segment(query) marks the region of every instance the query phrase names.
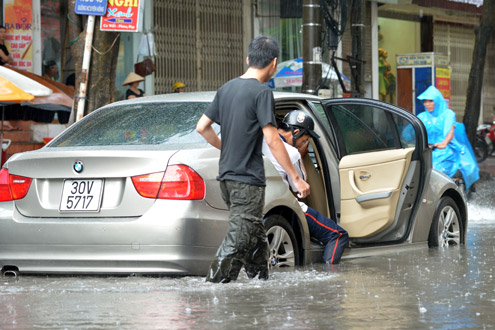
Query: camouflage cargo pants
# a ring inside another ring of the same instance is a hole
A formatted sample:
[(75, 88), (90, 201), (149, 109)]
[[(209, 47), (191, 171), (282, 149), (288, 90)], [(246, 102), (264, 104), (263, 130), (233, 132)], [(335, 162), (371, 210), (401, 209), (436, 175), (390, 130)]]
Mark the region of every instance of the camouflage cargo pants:
[(220, 182), (220, 186), (223, 198), (230, 210), (229, 231), (220, 246), (215, 257), (210, 266), (206, 281), (214, 282), (227, 283), (237, 279), (239, 273), (243, 266), (249, 278), (257, 276), (261, 279), (268, 279), (268, 267), (269, 249), (262, 214), (264, 205), (265, 187), (256, 186), (236, 181), (226, 180)]

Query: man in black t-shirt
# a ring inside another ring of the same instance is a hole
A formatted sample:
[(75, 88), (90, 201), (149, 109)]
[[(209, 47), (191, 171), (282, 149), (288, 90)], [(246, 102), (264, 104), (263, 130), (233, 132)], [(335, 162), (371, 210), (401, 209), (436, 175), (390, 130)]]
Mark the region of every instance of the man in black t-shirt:
[[(262, 149), (263, 136), (274, 156), (292, 179), (301, 197), (309, 195), (309, 186), (297, 173), (278, 134), (274, 114), (274, 99), (271, 90), (261, 83), (268, 81), (276, 70), (279, 47), (276, 41), (272, 38), (261, 36), (252, 40), (249, 46), (247, 59), (248, 69), (243, 75), (228, 82), (219, 89), (212, 103), (198, 122), (197, 131), (212, 145), (221, 150), (219, 165), (219, 180), (223, 198), (230, 210), (229, 231), (218, 250), (207, 275), (206, 281), (226, 283), (236, 279), (242, 267), (250, 278), (257, 276), (261, 279), (268, 279), (268, 263), (269, 253), (263, 220), (264, 195), (266, 183), (261, 149)], [(215, 122), (221, 126), (221, 139), (216, 134), (211, 125)]]
[(0, 65), (10, 64), (11, 65), (13, 64), (13, 60), (12, 56), (9, 55), (9, 52), (5, 44), (5, 41), (6, 29), (4, 26), (0, 25)]

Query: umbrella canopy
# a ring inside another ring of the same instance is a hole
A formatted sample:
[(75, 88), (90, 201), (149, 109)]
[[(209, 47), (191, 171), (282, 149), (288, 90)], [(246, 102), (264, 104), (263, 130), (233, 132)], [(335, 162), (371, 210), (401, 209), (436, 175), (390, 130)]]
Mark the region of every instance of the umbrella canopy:
[(32, 106), (40, 109), (56, 111), (60, 110), (70, 112), (73, 104), (74, 94), (74, 88), (50, 79), (45, 78), (36, 74), (15, 68), (9, 66), (9, 69), (52, 90), (51, 94), (47, 96), (40, 96), (29, 102)]
[(74, 94), (73, 88), (35, 74), (9, 66), (4, 66), (0, 73), (0, 77), (6, 71), (14, 81), (17, 85), (16, 81), (28, 82), (37, 86), (38, 90), (49, 90), (49, 93), (39, 94), (33, 94), (35, 98), (20, 105), (11, 105), (5, 109), (5, 120), (32, 120), (38, 122), (52, 122), (56, 112), (57, 113), (59, 122), (63, 124), (67, 123), (72, 109)]
[[(277, 70), (273, 76), (275, 88), (283, 87), (302, 86), (303, 80), (303, 63), (302, 58), (298, 58), (291, 60), (282, 62), (277, 65)], [(334, 69), (330, 65), (326, 63), (322, 63), (322, 77), (324, 81), (329, 81), (333, 83), (338, 82), (338, 77)], [(350, 84), (350, 80), (346, 76), (341, 73), (341, 76), (345, 84)]]
[(25, 92), (33, 95), (34, 96), (46, 96), (51, 95), (53, 91), (49, 88), (33, 80), (28, 78), (21, 74), (4, 66), (0, 66), (0, 77), (2, 77), (14, 84)]
[(34, 95), (27, 93), (5, 78), (0, 76), (0, 102), (3, 103), (5, 102), (10, 103), (19, 103), (25, 101), (30, 101), (34, 99)]

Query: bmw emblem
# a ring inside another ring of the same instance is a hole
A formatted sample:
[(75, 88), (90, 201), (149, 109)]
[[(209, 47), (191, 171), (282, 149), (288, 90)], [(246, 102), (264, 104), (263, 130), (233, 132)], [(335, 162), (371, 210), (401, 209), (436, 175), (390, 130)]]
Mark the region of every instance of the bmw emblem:
[(81, 173), (83, 170), (84, 166), (82, 162), (83, 161), (76, 161), (73, 166), (74, 171), (77, 173)]

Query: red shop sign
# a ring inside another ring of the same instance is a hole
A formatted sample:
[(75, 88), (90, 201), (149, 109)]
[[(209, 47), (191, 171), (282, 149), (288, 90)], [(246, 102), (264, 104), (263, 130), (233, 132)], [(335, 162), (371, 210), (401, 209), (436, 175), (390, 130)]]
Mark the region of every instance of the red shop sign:
[(140, 5), (141, 0), (108, 0), (107, 11), (105, 15), (101, 17), (100, 26), (100, 31), (110, 31), (133, 32), (138, 32), (140, 29), (142, 11)]

